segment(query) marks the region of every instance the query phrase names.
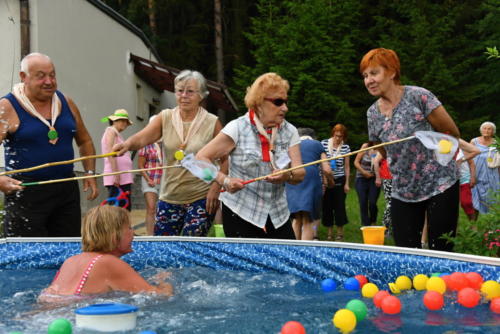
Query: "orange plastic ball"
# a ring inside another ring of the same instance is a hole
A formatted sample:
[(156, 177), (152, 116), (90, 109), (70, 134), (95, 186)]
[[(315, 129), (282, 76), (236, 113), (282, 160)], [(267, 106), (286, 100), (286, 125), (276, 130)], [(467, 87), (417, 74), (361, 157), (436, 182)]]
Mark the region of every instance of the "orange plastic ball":
[(475, 290), (471, 288), (467, 287), (462, 289), (458, 292), (457, 297), (458, 303), (465, 307), (470, 308), (477, 306), (480, 300), (480, 294)]
[(381, 307), (383, 312), (387, 314), (392, 314), (392, 315), (400, 313), (402, 307), (401, 302), (397, 297), (391, 295), (384, 298), (383, 299), (381, 303)]
[(366, 276), (362, 275), (357, 275), (353, 277), (358, 280), (360, 288), (362, 288), (367, 282), (368, 284), (368, 280)]
[(436, 291), (430, 291), (426, 292), (423, 297), (423, 302), (426, 307), (430, 310), (437, 311), (435, 310), (440, 310), (444, 305), (444, 299), (442, 294)]
[(301, 323), (297, 321), (288, 321), (288, 322), (284, 324), (281, 330), (280, 334), (306, 334), (306, 330), (305, 329)]
[(381, 303), (384, 298), (388, 296), (390, 296), (390, 294), (389, 292), (385, 290), (381, 290), (376, 293), (373, 298), (374, 305), (378, 308), (381, 308)]
[(469, 286), (469, 282), (465, 274), (460, 272), (455, 272), (450, 275), (449, 282), (450, 286), (450, 290), (459, 291)]
[(475, 272), (470, 272), (465, 274), (467, 279), (469, 282), (469, 286), (479, 291), (483, 282), (483, 278), (479, 273)]
[(493, 312), (497, 314), (500, 314), (500, 297), (495, 297), (497, 298), (493, 298), (490, 303), (490, 310)]

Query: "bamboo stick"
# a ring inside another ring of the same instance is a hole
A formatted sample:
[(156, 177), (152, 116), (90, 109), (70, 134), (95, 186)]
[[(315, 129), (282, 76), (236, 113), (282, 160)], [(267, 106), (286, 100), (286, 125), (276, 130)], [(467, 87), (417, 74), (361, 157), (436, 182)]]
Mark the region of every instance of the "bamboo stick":
[(60, 165), (69, 164), (89, 159), (102, 158), (108, 157), (112, 156), (117, 155), (118, 152), (109, 152), (109, 153), (97, 155), (86, 156), (70, 160), (53, 162), (47, 163), (40, 165), (22, 169), (16, 170), (5, 171), (0, 173), (0, 176), (28, 172), (44, 168)]
[(138, 169), (123, 171), (116, 172), (91, 175), (58, 179), (42, 181), (28, 182), (20, 184), (22, 186), (28, 186), (48, 184), (63, 182), (76, 180), (80, 180), (108, 176), (117, 175), (127, 173), (134, 173), (162, 169), (176, 168), (183, 167), (180, 165), (172, 165), (170, 166), (164, 166), (148, 168)]

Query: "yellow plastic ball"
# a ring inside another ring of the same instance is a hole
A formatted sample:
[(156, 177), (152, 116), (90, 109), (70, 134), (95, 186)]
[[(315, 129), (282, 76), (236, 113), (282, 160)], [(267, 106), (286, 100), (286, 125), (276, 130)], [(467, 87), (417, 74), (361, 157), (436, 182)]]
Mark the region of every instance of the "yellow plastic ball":
[(426, 284), (426, 289), (429, 291), (435, 291), (441, 293), (439, 294), (444, 294), (446, 291), (446, 284), (442, 278), (438, 277), (432, 277), (430, 278), (429, 278)]
[(417, 274), (413, 279), (413, 285), (416, 290), (425, 290), (426, 288), (427, 281), (429, 280), (429, 277), (423, 274)]
[(406, 276), (400, 276), (396, 279), (395, 283), (398, 288), (402, 291), (404, 290), (408, 290), (412, 288), (412, 282), (410, 278)]
[(179, 161), (183, 160), (185, 156), (184, 152), (181, 150), (177, 150), (174, 154), (174, 158)]
[(334, 326), (338, 328), (342, 333), (348, 333), (354, 330), (356, 326), (356, 318), (355, 314), (351, 311), (347, 309), (339, 309), (335, 314), (332, 320)]
[(394, 294), (398, 294), (402, 292), (400, 290), (395, 283), (388, 283), (388, 284), (390, 291)]
[(447, 154), (451, 152), (452, 146), (453, 146), (451, 141), (445, 139), (441, 139), (438, 144), (439, 152), (439, 153), (443, 154)]
[(500, 283), (497, 282), (492, 280), (487, 280), (489, 281), (484, 282), (481, 287), (481, 292), (485, 295), (486, 299), (490, 300), (496, 297), (500, 297)]
[(361, 290), (362, 294), (363, 297), (368, 298), (373, 298), (375, 294), (379, 291), (378, 287), (373, 283), (366, 283), (362, 288)]

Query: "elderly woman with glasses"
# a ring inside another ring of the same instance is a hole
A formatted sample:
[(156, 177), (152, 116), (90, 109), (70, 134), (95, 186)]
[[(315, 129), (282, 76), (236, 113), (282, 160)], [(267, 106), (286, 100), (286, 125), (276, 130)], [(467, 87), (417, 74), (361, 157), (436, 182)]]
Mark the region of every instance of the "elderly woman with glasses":
[[(216, 116), (207, 112), (200, 104), (208, 95), (206, 80), (200, 72), (185, 70), (178, 74), (174, 81), (177, 106), (173, 109), (165, 109), (142, 130), (131, 137), (121, 145), (117, 145), (112, 149), (120, 154), (130, 150), (136, 150), (153, 143), (161, 139), (163, 144), (163, 164), (170, 166), (177, 164), (183, 159), (184, 155), (191, 153), (195, 154), (221, 131), (222, 125)], [(199, 179), (183, 168), (173, 168), (162, 174), (159, 199), (156, 212), (154, 231), (154, 235), (161, 235), (206, 236), (210, 228), (213, 217), (219, 206), (218, 198), (221, 188), (217, 183), (208, 184)], [(227, 170), (227, 164), (222, 160), (221, 170)]]
[(296, 128), (285, 120), (285, 116), (288, 111), (287, 102), (288, 82), (275, 73), (266, 73), (257, 78), (247, 90), (245, 101), (248, 111), (244, 116), (230, 122), (209, 144), (199, 151), (195, 158), (212, 162), (229, 154), (230, 160), (229, 175), (220, 170), (214, 182), (223, 186), (226, 191), (221, 195), (223, 222), (225, 235), (229, 237), (246, 237), (291, 239), (295, 238), (290, 219), (285, 192), (285, 183), (298, 184), (303, 180), (305, 173), (304, 167), (289, 172), (267, 177), (264, 181), (253, 182), (245, 185), (243, 181), (277, 172), (290, 166), (294, 167), (301, 164), (300, 139)]

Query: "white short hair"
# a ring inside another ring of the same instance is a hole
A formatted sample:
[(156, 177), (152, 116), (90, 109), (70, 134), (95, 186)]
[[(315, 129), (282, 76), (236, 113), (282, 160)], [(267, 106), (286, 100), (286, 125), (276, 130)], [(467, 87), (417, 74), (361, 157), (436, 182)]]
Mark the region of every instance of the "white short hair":
[(480, 132), (483, 128), (483, 127), (487, 126), (491, 126), (493, 129), (493, 134), (496, 134), (496, 125), (494, 123), (487, 121), (482, 123), (479, 129), (480, 129)]
[(174, 81), (174, 85), (176, 85), (180, 82), (187, 81), (185, 80), (195, 79), (198, 83), (200, 92), (199, 93), (202, 99), (206, 98), (209, 94), (209, 92), (207, 88), (207, 82), (205, 78), (201, 73), (197, 71), (187, 70), (183, 70), (175, 77)]
[(52, 61), (49, 56), (46, 55), (41, 53), (35, 52), (34, 52), (27, 55), (21, 60), (20, 67), (20, 71), (26, 74), (27, 76), (29, 73), (29, 60), (32, 58), (36, 57), (40, 57), (44, 58), (50, 62), (52, 63)]

